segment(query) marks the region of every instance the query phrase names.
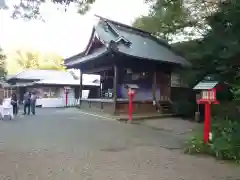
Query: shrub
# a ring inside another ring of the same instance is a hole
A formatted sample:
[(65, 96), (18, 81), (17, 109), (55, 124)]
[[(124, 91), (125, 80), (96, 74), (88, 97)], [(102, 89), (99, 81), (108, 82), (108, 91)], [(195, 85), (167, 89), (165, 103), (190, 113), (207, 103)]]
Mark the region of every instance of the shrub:
[(231, 101), (233, 102), (226, 102), (222, 103), (221, 101), (221, 103), (217, 105), (213, 105), (212, 108), (212, 116), (217, 119), (228, 119), (235, 120), (237, 121), (240, 116), (240, 112), (236, 101)]
[(212, 153), (211, 149), (208, 144), (205, 144), (203, 138), (203, 128), (199, 129), (195, 132), (195, 133), (193, 137), (188, 141), (187, 140), (187, 145), (185, 149), (185, 153), (194, 154), (212, 154), (213, 152)]
[(232, 160), (239, 161), (240, 159), (240, 122), (238, 121), (233, 121), (226, 119), (222, 119), (224, 120), (219, 120), (214, 122), (212, 127), (213, 137), (212, 149), (218, 159)]
[(238, 121), (233, 121), (226, 119), (216, 119), (218, 120), (213, 120), (212, 125), (212, 133), (213, 137), (211, 142), (208, 144), (204, 144), (203, 137), (203, 127), (201, 130), (197, 130), (197, 131), (193, 137), (187, 142), (187, 146), (185, 150), (186, 153), (194, 154), (198, 153), (214, 155), (217, 159), (228, 160), (233, 160), (236, 162), (240, 162), (240, 122)]

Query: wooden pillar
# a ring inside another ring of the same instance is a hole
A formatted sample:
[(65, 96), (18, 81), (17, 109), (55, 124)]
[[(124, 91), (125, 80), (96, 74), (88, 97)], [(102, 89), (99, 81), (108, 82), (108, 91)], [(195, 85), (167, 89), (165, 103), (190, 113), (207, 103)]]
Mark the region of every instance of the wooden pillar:
[(83, 75), (81, 68), (80, 70), (80, 81), (79, 94), (79, 106), (81, 107), (82, 100), (82, 96), (83, 84), (83, 77), (82, 79)]
[(153, 74), (153, 78), (152, 91), (153, 101), (157, 102), (156, 101), (156, 90), (157, 82), (156, 78), (157, 74), (156, 76), (156, 71), (154, 71)]
[(102, 86), (101, 77), (100, 78), (100, 91), (99, 98), (103, 98), (102, 90)]
[(153, 101), (155, 102), (154, 106), (158, 109), (158, 112), (160, 110), (161, 112), (161, 108), (157, 98), (156, 97), (157, 82), (157, 74), (156, 70), (154, 70), (153, 75), (153, 80), (152, 91)]
[(168, 83), (167, 81), (168, 87), (168, 101), (172, 102), (171, 101), (171, 74), (172, 73), (168, 74), (167, 78), (168, 76)]
[(117, 100), (117, 96), (118, 82), (118, 68), (116, 64), (114, 66), (114, 72), (113, 87), (113, 113), (116, 113), (116, 108)]

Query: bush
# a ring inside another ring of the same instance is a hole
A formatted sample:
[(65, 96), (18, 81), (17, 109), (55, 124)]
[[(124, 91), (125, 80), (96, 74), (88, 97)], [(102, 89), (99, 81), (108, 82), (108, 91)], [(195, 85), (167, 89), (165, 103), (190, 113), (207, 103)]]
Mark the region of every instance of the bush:
[(187, 146), (185, 150), (186, 153), (195, 154), (199, 153), (200, 154), (209, 154), (214, 156), (218, 159), (225, 160), (234, 160), (234, 161), (239, 163), (240, 161), (240, 122), (238, 121), (233, 121), (226, 119), (221, 119), (223, 120), (217, 119), (219, 120), (213, 120), (212, 127), (212, 133), (213, 137), (211, 142), (208, 144), (204, 144), (203, 137), (203, 127), (202, 129), (197, 131), (193, 137), (187, 142)]
[(185, 151), (185, 153), (194, 154), (213, 154), (213, 151), (212, 153), (210, 146), (209, 148), (209, 144), (205, 144), (204, 142), (203, 135), (203, 128), (199, 129), (195, 132), (195, 133), (193, 137), (188, 141), (187, 140), (187, 145)]
[(216, 105), (212, 105), (212, 116), (217, 119), (228, 119), (235, 120), (237, 121), (240, 116), (240, 112), (236, 101), (231, 101), (233, 102), (226, 102), (222, 103), (222, 101), (220, 104)]

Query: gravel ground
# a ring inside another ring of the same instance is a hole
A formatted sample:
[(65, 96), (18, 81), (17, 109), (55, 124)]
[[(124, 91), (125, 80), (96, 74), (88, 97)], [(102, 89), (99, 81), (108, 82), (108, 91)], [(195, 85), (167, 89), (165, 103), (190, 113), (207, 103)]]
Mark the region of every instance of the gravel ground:
[(72, 109), (37, 109), (37, 116), (20, 116), (10, 121), (8, 120), (0, 121), (0, 180), (88, 180), (176, 180), (235, 180), (240, 179), (240, 170), (238, 166), (217, 161), (208, 157), (197, 157), (186, 155), (181, 152), (181, 148), (183, 144), (182, 139), (177, 137), (172, 131), (156, 130), (143, 125), (133, 125), (82, 114), (78, 110)]

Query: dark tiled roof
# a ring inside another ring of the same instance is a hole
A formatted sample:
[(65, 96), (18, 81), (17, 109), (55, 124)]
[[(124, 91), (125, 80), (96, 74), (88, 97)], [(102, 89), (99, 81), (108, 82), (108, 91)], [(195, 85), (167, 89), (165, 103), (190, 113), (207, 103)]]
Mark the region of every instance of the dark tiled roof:
[[(174, 51), (169, 44), (162, 40), (156, 38), (149, 33), (114, 21), (104, 18), (98, 16), (100, 20), (97, 25), (93, 28), (93, 32), (91, 38), (93, 38), (93, 34), (96, 33), (100, 40), (104, 43), (105, 47), (108, 47), (109, 43), (113, 43), (117, 46), (113, 49), (115, 50), (130, 56), (163, 62), (182, 65), (187, 66), (191, 64), (176, 53)], [(67, 66), (71, 64), (81, 63), (85, 62), (89, 59), (94, 59), (90, 56), (95, 56), (99, 53), (94, 52), (94, 53), (90, 55), (86, 55), (86, 54), (82, 57), (77, 58), (78, 62), (76, 60), (76, 58), (72, 57), (72, 63), (70, 63), (70, 60), (66, 61)], [(89, 42), (88, 46), (91, 44)], [(102, 51), (99, 55), (103, 53)]]
[(84, 56), (84, 52), (80, 52), (82, 53), (79, 53), (70, 57), (64, 59), (64, 62), (67, 63), (72, 62), (70, 61), (75, 60)]

